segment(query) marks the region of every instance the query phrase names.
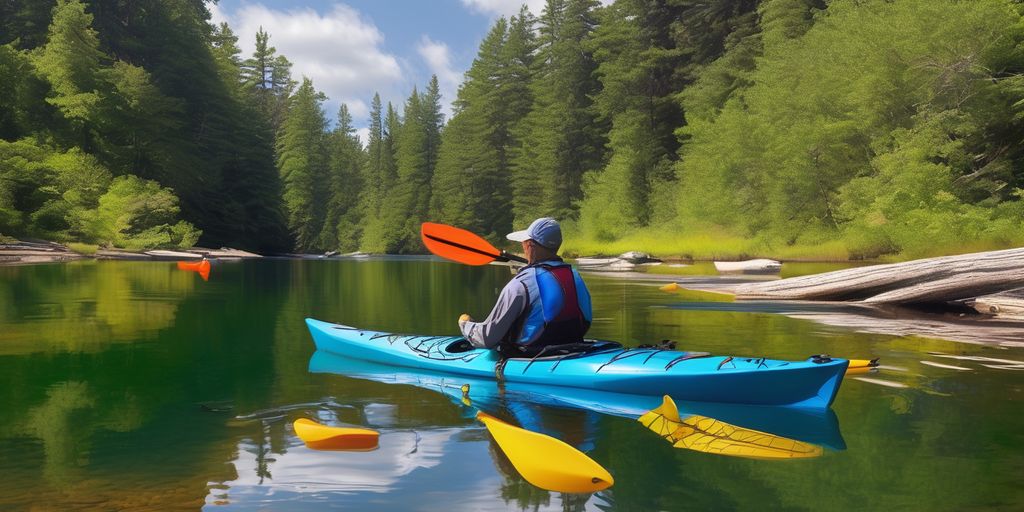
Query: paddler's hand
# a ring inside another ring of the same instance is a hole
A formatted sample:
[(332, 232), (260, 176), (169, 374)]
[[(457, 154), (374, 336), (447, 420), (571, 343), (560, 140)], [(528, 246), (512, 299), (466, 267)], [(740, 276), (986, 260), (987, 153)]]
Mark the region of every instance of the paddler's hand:
[(460, 330), (461, 330), (465, 323), (473, 320), (472, 319), (468, 314), (463, 314), (459, 317), (458, 322), (458, 323)]

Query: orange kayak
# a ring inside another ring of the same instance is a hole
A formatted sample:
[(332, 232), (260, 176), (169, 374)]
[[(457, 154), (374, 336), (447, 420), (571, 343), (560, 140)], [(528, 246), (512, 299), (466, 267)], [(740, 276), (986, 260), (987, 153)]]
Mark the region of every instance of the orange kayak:
[(204, 280), (208, 280), (211, 266), (210, 261), (204, 258), (202, 261), (196, 262), (191, 262), (181, 261), (177, 262), (177, 267), (182, 270), (197, 272)]

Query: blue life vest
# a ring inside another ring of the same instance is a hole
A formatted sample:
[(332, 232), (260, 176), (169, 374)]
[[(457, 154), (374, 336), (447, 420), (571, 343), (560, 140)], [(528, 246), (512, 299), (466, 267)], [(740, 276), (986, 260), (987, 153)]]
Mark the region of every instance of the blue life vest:
[(568, 264), (560, 261), (547, 261), (522, 268), (515, 278), (526, 288), (529, 301), (527, 306), (510, 333), (511, 340), (521, 347), (528, 346), (532, 349), (549, 345), (557, 345), (582, 342), (583, 338), (591, 323), (592, 313), (590, 295), (579, 273)]

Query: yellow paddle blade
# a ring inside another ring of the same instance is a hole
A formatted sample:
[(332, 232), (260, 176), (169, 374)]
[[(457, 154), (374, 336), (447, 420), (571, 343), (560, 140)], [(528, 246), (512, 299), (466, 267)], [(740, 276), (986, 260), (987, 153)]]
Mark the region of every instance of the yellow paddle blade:
[(580, 493), (588, 493), (603, 490), (613, 485), (614, 481), (608, 471), (580, 451), (557, 439), (510, 425), (480, 411), (476, 418), (484, 423), (499, 446), (525, 480), (538, 487), (555, 492)]
[(849, 359), (849, 365), (848, 369), (863, 368), (868, 368), (875, 367), (879, 366), (879, 358), (869, 359), (871, 360), (857, 359)]
[(326, 426), (305, 418), (300, 418), (292, 424), (298, 437), (310, 448), (325, 450), (342, 450), (363, 451), (372, 450), (377, 447), (379, 439), (379, 433), (373, 430), (358, 428), (334, 427)]
[(663, 286), (659, 287), (659, 290), (667, 292), (674, 292), (679, 290), (680, 288), (678, 284), (674, 282)]
[(850, 359), (848, 368), (845, 374), (848, 375), (854, 375), (867, 373), (873, 370), (879, 366), (879, 358), (875, 358), (870, 360), (858, 359)]
[(809, 458), (817, 457), (823, 454), (823, 449), (818, 446), (762, 432), (733, 425), (716, 419), (698, 415), (689, 416), (684, 420), (679, 419), (678, 410), (671, 398), (665, 395), (663, 405), (641, 416), (638, 421), (671, 443), (674, 447), (715, 454), (758, 459), (776, 459)]

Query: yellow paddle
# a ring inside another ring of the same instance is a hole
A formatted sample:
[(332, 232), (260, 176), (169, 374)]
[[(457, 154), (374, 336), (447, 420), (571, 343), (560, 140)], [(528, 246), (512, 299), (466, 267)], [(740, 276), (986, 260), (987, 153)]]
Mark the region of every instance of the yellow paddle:
[(306, 418), (300, 418), (292, 424), (298, 437), (310, 448), (322, 450), (368, 451), (376, 449), (378, 445), (379, 433), (373, 430), (360, 428), (334, 427), (323, 425)]
[(525, 480), (538, 487), (551, 491), (573, 493), (590, 493), (605, 489), (613, 485), (614, 481), (608, 471), (580, 451), (557, 439), (510, 425), (480, 411), (476, 417), (486, 426), (497, 443)]
[(697, 415), (689, 416), (684, 420), (680, 418), (677, 406), (669, 396), (665, 394), (662, 405), (642, 415), (638, 420), (642, 424), (662, 437), (675, 447), (722, 455), (759, 459), (813, 458), (823, 455), (823, 449), (818, 446), (755, 430), (737, 426), (712, 418)]
[(867, 373), (879, 366), (879, 358), (869, 359), (871, 360), (855, 359), (850, 359), (848, 368), (845, 375), (853, 375)]

